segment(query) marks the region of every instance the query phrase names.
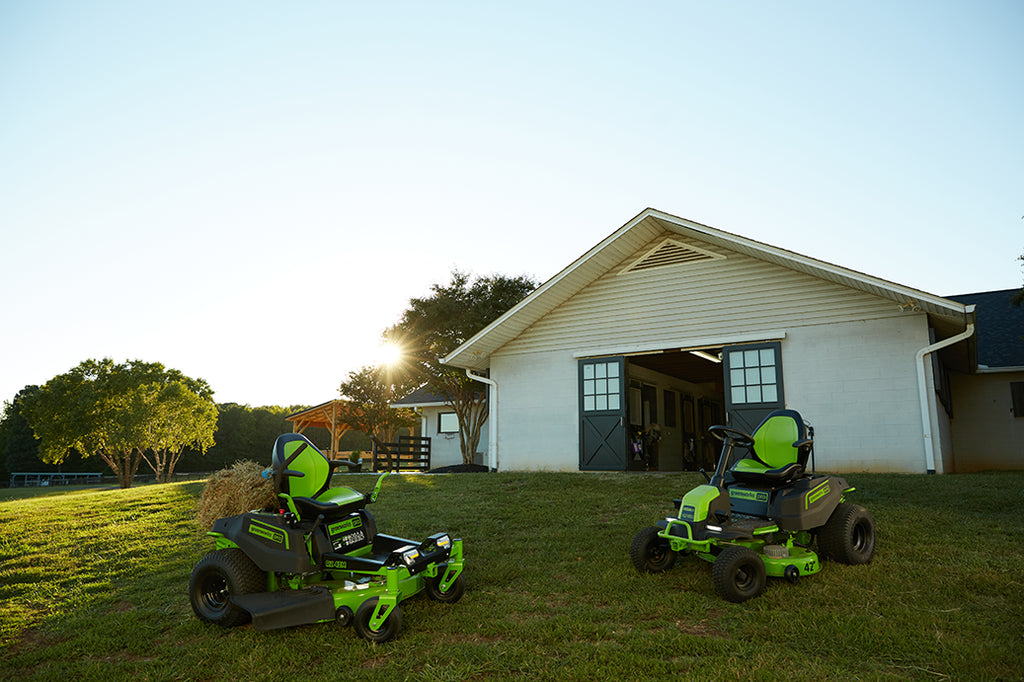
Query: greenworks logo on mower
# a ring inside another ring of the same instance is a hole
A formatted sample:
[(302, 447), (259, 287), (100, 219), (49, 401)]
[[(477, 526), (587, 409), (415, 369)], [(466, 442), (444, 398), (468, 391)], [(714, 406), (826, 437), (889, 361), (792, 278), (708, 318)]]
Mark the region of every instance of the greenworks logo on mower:
[(729, 494), (730, 498), (755, 501), (758, 502), (767, 502), (769, 498), (768, 492), (764, 491), (745, 490), (735, 489), (730, 489)]
[(362, 520), (359, 516), (337, 523), (333, 524), (328, 527), (328, 531), (331, 536), (335, 536), (345, 532), (362, 526)]
[(248, 528), (249, 533), (263, 538), (275, 543), (282, 544), (285, 540), (285, 536), (283, 532), (279, 530), (251, 523)]
[(829, 482), (826, 480), (825, 482), (808, 492), (806, 499), (805, 508), (809, 508), (811, 504), (828, 495), (830, 492)]

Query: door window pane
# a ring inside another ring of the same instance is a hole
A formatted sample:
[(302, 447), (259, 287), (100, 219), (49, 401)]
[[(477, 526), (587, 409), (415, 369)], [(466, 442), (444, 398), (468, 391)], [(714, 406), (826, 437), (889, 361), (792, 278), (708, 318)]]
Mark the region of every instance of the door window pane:
[(729, 373), (731, 399), (733, 404), (744, 404), (768, 402), (776, 402), (778, 398), (776, 359), (777, 355), (774, 348), (737, 351), (730, 351), (728, 355), (730, 364)]
[(619, 376), (619, 366), (617, 362), (599, 363), (583, 364), (583, 371), (582, 394), (584, 411), (597, 411), (618, 410), (621, 406), (621, 380)]

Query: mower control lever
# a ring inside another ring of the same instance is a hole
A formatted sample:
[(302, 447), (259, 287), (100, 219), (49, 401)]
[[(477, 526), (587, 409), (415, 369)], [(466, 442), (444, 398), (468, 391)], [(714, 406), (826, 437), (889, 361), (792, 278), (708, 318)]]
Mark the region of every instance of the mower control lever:
[(306, 536), (307, 540), (314, 535), (320, 526), (324, 522), (325, 518), (323, 514), (319, 514), (310, 531)]

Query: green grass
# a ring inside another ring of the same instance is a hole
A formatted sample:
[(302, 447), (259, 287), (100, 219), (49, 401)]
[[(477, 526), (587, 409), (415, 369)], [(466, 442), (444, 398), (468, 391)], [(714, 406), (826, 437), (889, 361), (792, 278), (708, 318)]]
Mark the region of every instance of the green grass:
[[(738, 606), (714, 594), (709, 564), (688, 557), (664, 575), (639, 575), (630, 565), (627, 548), (634, 533), (668, 513), (670, 501), (701, 481), (698, 475), (484, 474), (390, 477), (373, 511), (381, 532), (418, 538), (443, 529), (465, 539), (467, 594), (457, 605), (438, 604), (420, 596), (403, 603), (403, 628), (397, 641), (375, 646), (330, 623), (261, 633), (246, 627), (227, 631), (196, 620), (185, 595), (191, 567), (212, 545), (191, 522), (202, 483), (148, 486), (130, 490), (46, 490), (27, 498), (22, 490), (0, 493), (0, 678), (52, 680), (201, 679), (273, 680), (346, 679), (474, 680), (479, 679), (749, 679), (976, 680), (1020, 679), (1024, 668), (1022, 538), (1024, 534), (1024, 472), (945, 476), (855, 475), (847, 479), (859, 489), (849, 497), (872, 511), (879, 528), (877, 557), (866, 567), (827, 563), (820, 574), (793, 584), (772, 580), (762, 597)], [(343, 483), (368, 491), (372, 476), (342, 476)]]

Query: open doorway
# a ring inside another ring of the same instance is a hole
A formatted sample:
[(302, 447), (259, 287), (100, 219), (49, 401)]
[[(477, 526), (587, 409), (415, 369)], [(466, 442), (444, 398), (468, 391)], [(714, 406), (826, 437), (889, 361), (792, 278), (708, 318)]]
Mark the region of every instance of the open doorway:
[(628, 466), (629, 470), (690, 471), (713, 468), (718, 453), (717, 442), (706, 432), (709, 426), (724, 423), (725, 391), (722, 362), (722, 348), (708, 348), (697, 351), (674, 350), (626, 357), (626, 370), (629, 389), (628, 416), (630, 447)]

